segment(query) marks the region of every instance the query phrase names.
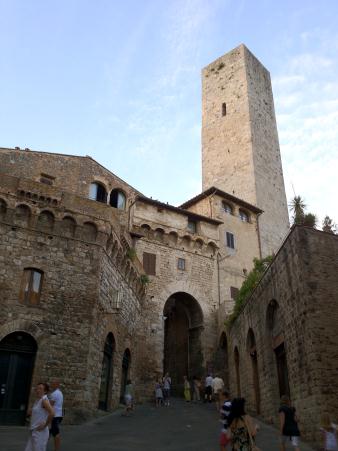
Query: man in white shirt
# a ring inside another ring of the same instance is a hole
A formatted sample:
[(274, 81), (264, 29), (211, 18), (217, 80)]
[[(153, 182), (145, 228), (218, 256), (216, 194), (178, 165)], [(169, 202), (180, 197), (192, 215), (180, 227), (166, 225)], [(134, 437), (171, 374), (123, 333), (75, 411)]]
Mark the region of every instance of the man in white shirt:
[(213, 393), (216, 403), (216, 407), (218, 412), (220, 409), (220, 396), (224, 388), (224, 383), (222, 379), (216, 374), (215, 378), (213, 379), (212, 386)]
[(53, 380), (50, 384), (52, 390), (53, 390), (49, 397), (50, 403), (53, 408), (55, 413), (52, 422), (51, 426), (50, 433), (54, 438), (54, 450), (59, 451), (61, 443), (60, 430), (59, 426), (62, 420), (63, 416), (63, 395), (60, 389), (60, 384), (58, 380)]

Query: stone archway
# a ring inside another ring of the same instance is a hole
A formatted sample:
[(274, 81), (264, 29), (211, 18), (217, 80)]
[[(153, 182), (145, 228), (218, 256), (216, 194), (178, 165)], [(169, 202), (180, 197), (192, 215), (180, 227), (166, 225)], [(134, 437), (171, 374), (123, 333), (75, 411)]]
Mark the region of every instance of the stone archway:
[(252, 369), (252, 380), (254, 393), (256, 414), (260, 414), (260, 389), (259, 378), (258, 363), (256, 343), (255, 336), (253, 330), (250, 328), (248, 332), (247, 341), (247, 349), (248, 351)]
[(124, 398), (126, 387), (129, 378), (131, 359), (131, 354), (129, 349), (127, 348), (124, 352), (122, 360), (122, 366), (121, 381), (120, 402), (124, 404)]
[(200, 305), (193, 296), (184, 292), (177, 292), (168, 298), (164, 306), (163, 315), (165, 323), (164, 332), (164, 361), (163, 363), (164, 373), (168, 372), (172, 379), (172, 383), (174, 390), (181, 386), (183, 382), (183, 376), (186, 375), (191, 378), (195, 376), (201, 377), (203, 373), (203, 357), (201, 341), (201, 335), (203, 328), (203, 314)]
[(218, 373), (222, 378), (224, 382), (226, 388), (229, 388), (229, 374), (228, 351), (228, 341), (225, 332), (222, 332), (216, 352), (215, 357), (214, 370), (215, 374)]
[(104, 344), (102, 364), (100, 385), (99, 396), (98, 408), (101, 410), (108, 410), (110, 397), (110, 392), (112, 383), (113, 375), (113, 356), (115, 349), (115, 340), (113, 334), (110, 332), (107, 336)]
[(0, 341), (0, 424), (24, 424), (27, 408), (36, 353), (38, 348), (35, 339), (28, 333), (16, 331), (6, 336)]

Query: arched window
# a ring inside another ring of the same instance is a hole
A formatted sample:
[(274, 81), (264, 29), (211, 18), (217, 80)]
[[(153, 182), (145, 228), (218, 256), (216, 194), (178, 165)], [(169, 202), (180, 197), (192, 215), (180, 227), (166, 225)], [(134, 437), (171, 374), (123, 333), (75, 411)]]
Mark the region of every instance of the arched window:
[(105, 188), (102, 184), (95, 182), (96, 183), (91, 183), (89, 193), (89, 198), (93, 200), (95, 200), (99, 202), (106, 203), (107, 201), (107, 192)]
[(37, 224), (38, 224), (38, 228), (46, 232), (51, 232), (53, 229), (54, 223), (55, 221), (53, 213), (49, 211), (45, 210), (46, 211), (43, 211), (39, 214)]
[(249, 216), (244, 210), (240, 209), (239, 212), (239, 216), (241, 221), (245, 222), (249, 222)]
[(7, 209), (7, 205), (5, 201), (2, 199), (0, 199), (0, 218), (5, 216), (6, 214)]
[(231, 206), (231, 205), (226, 202), (223, 201), (222, 204), (222, 210), (226, 213), (231, 215), (233, 214), (233, 210)]
[(126, 206), (126, 197), (124, 193), (121, 190), (115, 189), (111, 191), (110, 198), (110, 202), (109, 202), (112, 207), (119, 209), (124, 210)]
[(26, 304), (35, 305), (39, 304), (40, 296), (42, 287), (43, 273), (41, 270), (33, 268), (25, 268), (22, 279), (19, 297), (20, 302)]

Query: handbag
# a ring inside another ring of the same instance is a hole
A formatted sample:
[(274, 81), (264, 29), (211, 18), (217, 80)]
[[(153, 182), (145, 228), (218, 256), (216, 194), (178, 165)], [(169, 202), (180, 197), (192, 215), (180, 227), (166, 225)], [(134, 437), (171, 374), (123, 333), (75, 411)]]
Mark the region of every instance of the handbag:
[(250, 432), (250, 430), (246, 421), (244, 417), (243, 416), (243, 420), (245, 425), (248, 432), (249, 437), (251, 446), (251, 450), (254, 451), (261, 451), (260, 448), (257, 447), (254, 441)]

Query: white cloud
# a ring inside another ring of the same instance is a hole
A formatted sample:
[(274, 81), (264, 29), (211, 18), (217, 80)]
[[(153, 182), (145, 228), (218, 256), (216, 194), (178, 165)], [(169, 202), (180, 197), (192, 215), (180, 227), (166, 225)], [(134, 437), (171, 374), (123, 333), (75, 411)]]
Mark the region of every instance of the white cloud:
[[(335, 197), (338, 190), (338, 179), (336, 172), (338, 165), (338, 84), (338, 60), (331, 55), (332, 47), (327, 47), (328, 40), (325, 31), (321, 37), (319, 30), (314, 33), (308, 32), (301, 33), (301, 41), (309, 48), (305, 53), (301, 53), (293, 57), (283, 65), (283, 69), (273, 81), (277, 118), (283, 162), (285, 181), (288, 199), (294, 196), (292, 186), (294, 186), (296, 194), (304, 197), (310, 211), (318, 215), (320, 222), (327, 213), (338, 222), (338, 205), (335, 201)], [(330, 38), (332, 42), (338, 41), (338, 36)]]

